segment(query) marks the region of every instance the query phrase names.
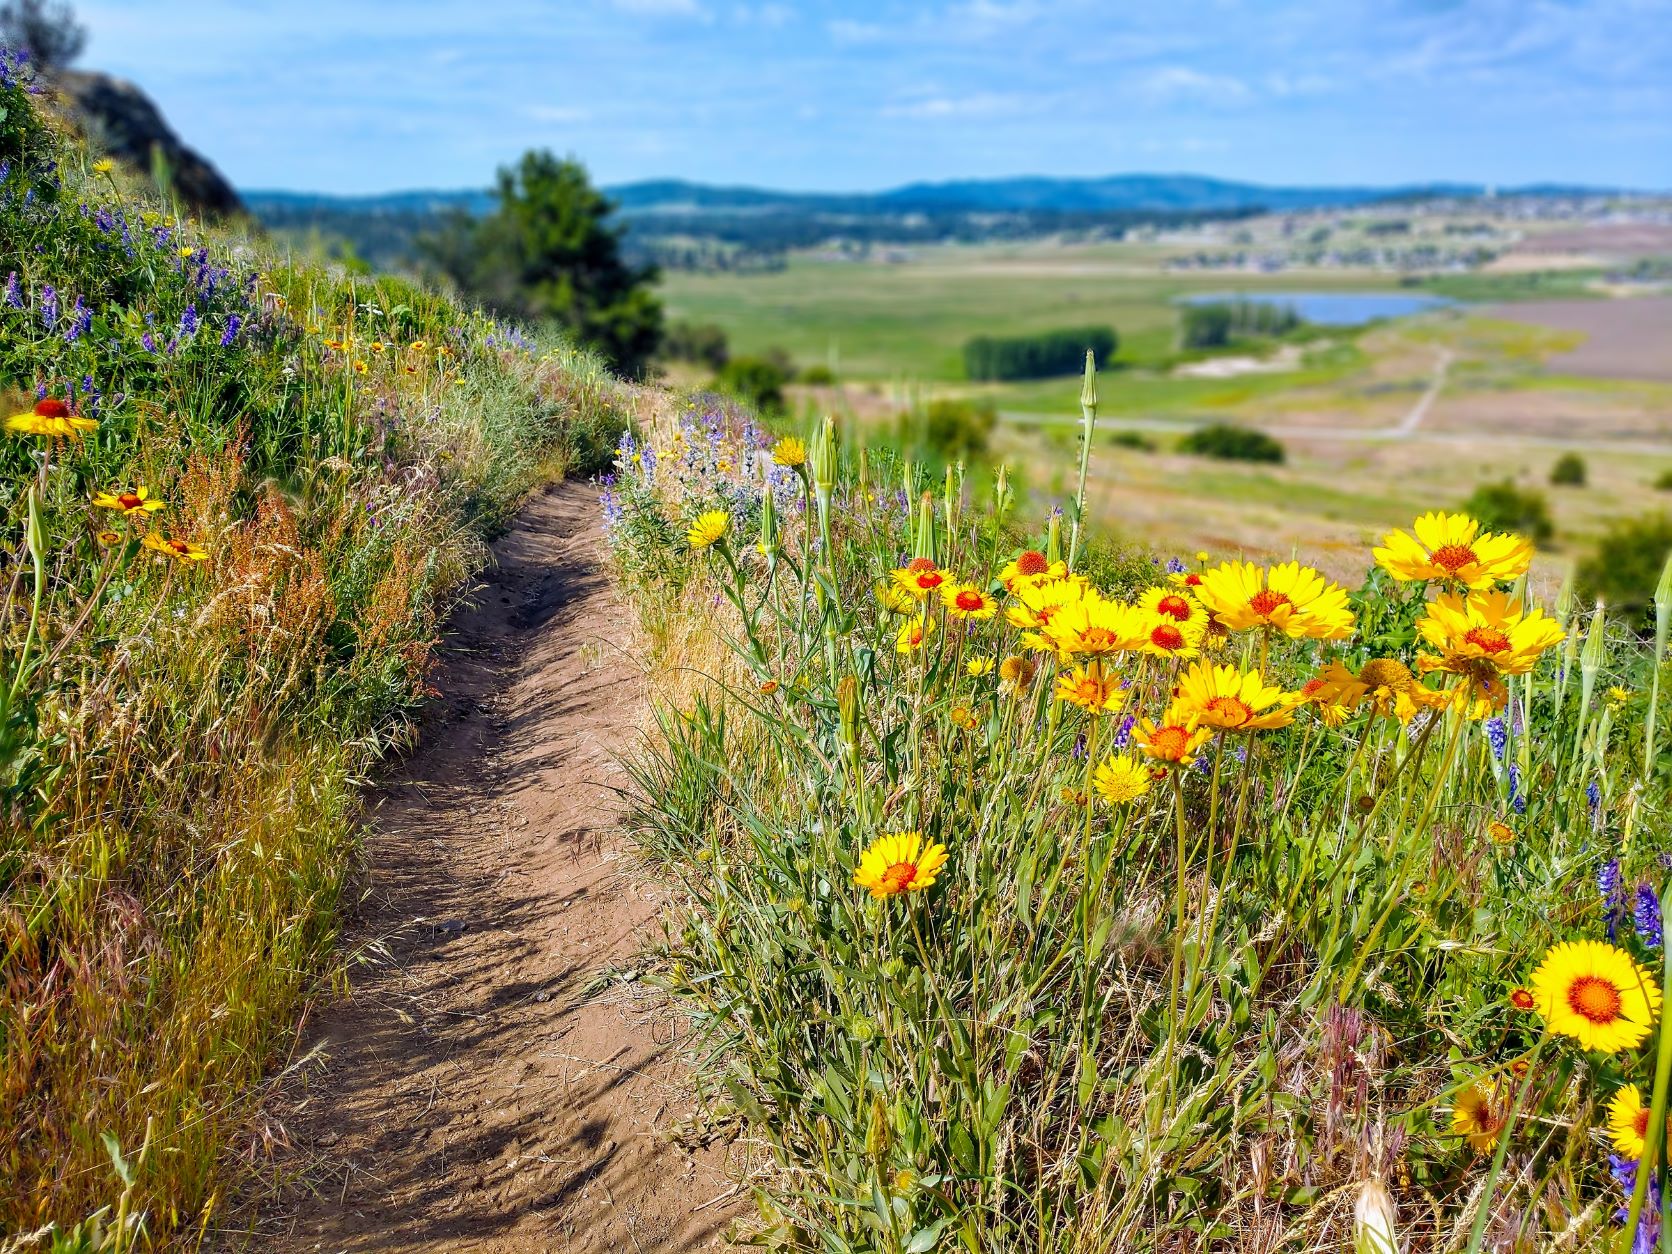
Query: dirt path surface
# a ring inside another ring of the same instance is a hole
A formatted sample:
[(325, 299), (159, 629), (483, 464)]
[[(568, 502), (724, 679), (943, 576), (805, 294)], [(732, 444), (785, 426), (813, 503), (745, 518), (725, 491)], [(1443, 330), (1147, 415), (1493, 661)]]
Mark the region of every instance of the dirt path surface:
[(352, 979), (352, 994), (312, 1024), (303, 1045), (322, 1045), (326, 1063), (291, 1090), (281, 1115), (306, 1184), (265, 1218), (257, 1248), (278, 1251), (672, 1252), (714, 1248), (734, 1205), (719, 1149), (689, 1154), (661, 1134), (691, 1112), (675, 1044), (679, 1023), (662, 1003), (624, 977), (645, 938), (656, 933), (657, 905), (619, 873), (614, 825), (622, 774), (613, 757), (635, 736), (643, 711), (642, 677), (628, 652), (630, 621), (600, 569), (596, 504), (581, 485), (563, 485), (534, 500), (496, 550), (500, 567), (475, 607), (456, 622), (439, 712), (427, 722), (419, 751), (378, 794), (368, 846), (371, 892), (351, 940), (376, 958)]

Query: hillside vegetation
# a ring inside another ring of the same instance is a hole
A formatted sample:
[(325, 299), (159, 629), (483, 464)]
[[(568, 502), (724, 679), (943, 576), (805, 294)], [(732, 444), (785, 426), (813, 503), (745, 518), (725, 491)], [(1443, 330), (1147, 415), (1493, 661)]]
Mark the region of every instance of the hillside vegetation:
[(681, 913), (659, 973), (701, 1025), (718, 1117), (741, 1119), (764, 1155), (759, 1239), (771, 1248), (864, 1252), (1513, 1251), (1655, 1249), (1663, 1193), (1640, 1162), (1663, 1141), (1672, 1041), (1664, 1026), (1667, 732), (1659, 693), (1672, 581), (1662, 579), (1652, 648), (1563, 596), (1553, 611), (1527, 603), (1531, 544), (1459, 516), (1425, 515), (1365, 555), (1371, 572), (1351, 593), (1301, 565), (1113, 558), (1067, 519), (1013, 520), (1002, 474), (991, 497), (844, 444), (833, 425), (776, 443), (730, 412), (694, 408), (622, 449), (604, 501), (616, 567), (661, 650), (662, 736), (639, 761), (636, 828), (648, 853), (679, 885)]
[(149, 1234), (210, 1232), (241, 1172), (284, 1134), (251, 1116), (305, 998), (327, 968), (356, 852), (355, 782), (404, 732), (404, 712), (422, 698), (441, 616), (485, 559), (484, 537), (503, 526), (530, 487), (570, 466), (584, 470), (614, 443), (613, 380), (596, 365), (397, 281), (362, 282), (287, 264), (246, 239), (209, 233), (153, 203), (60, 139), (35, 111), (26, 66), (0, 49), (0, 418), (0, 516), (5, 531), (0, 640), (0, 1230), (57, 1249), (124, 1248)]

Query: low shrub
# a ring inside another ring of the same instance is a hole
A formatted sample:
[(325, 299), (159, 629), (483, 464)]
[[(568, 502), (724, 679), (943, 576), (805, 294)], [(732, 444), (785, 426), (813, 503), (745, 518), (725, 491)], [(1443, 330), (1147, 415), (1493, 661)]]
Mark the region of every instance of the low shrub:
[(1255, 429), (1229, 423), (1212, 423), (1189, 432), (1178, 441), (1177, 448), (1183, 453), (1220, 459), (1264, 463), (1283, 463), (1286, 455), (1284, 447), (1276, 438)]
[(1244, 300), (1218, 302), (1190, 302), (1183, 305), (1180, 314), (1180, 345), (1187, 350), (1201, 350), (1227, 347), (1237, 339), (1274, 337), (1286, 334), (1302, 326), (1302, 320), (1293, 308), (1285, 305)]
[(1577, 453), (1570, 452), (1564, 454), (1553, 464), (1549, 478), (1551, 484), (1557, 486), (1584, 486), (1587, 480), (1587, 468), (1584, 459)]
[(669, 325), (664, 333), (662, 352), (669, 358), (705, 365), (713, 371), (719, 371), (725, 367), (730, 358), (728, 338), (723, 328), (716, 324), (697, 324), (686, 322), (674, 322)]
[(1520, 534), (1537, 543), (1547, 543), (1555, 533), (1547, 499), (1542, 492), (1520, 486), (1514, 480), (1507, 478), (1497, 482), (1480, 484), (1463, 505), (1463, 511), (1480, 521), (1485, 530)]
[(1652, 597), (1668, 557), (1672, 555), (1672, 518), (1664, 513), (1645, 517), (1622, 518), (1613, 523), (1579, 564), (1576, 573), (1576, 587), (1587, 601), (1601, 598), (1612, 613), (1645, 630), (1652, 626)]
[(743, 401), (766, 413), (783, 413), (785, 406), (784, 388), (791, 380), (794, 371), (786, 370), (781, 362), (764, 357), (742, 356), (733, 358), (717, 373), (713, 385), (715, 390)]

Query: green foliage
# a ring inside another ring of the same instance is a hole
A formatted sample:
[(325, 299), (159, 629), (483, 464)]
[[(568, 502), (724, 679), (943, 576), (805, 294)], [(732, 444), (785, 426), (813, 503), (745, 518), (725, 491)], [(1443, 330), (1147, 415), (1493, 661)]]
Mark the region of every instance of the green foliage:
[(978, 458), (986, 453), (990, 436), (997, 423), (997, 410), (991, 401), (951, 398), (938, 398), (929, 402), (919, 414), (903, 413), (898, 417), (897, 426), (901, 447), (933, 459), (938, 463)]
[(663, 352), (670, 358), (702, 364), (716, 371), (724, 369), (730, 357), (727, 337), (723, 328), (713, 323), (676, 322), (669, 325), (663, 343)]
[(1083, 367), (1086, 351), (1091, 351), (1099, 363), (1107, 364), (1116, 352), (1118, 341), (1113, 328), (1095, 326), (1061, 329), (1014, 337), (978, 336), (967, 341), (964, 347), (965, 372), (972, 381), (998, 381), (1043, 378), (1076, 373)]
[(1566, 452), (1552, 466), (1549, 478), (1552, 485), (1561, 486), (1584, 486), (1587, 479), (1587, 469), (1585, 461), (1577, 452)]
[(641, 374), (661, 342), (663, 311), (651, 288), (657, 277), (654, 267), (632, 267), (623, 259), (621, 243), (625, 228), (610, 221), (616, 206), (593, 188), (583, 167), (572, 159), (560, 160), (548, 151), (529, 151), (515, 168), (502, 168), (499, 174), (497, 211), (477, 221), (461, 213), (425, 245), (431, 261), (464, 291), (502, 316), (557, 325), (577, 343), (597, 352), (616, 370), (634, 376)]
[(1506, 478), (1499, 482), (1480, 484), (1462, 507), (1463, 512), (1480, 521), (1486, 530), (1520, 534), (1537, 543), (1545, 543), (1554, 535), (1554, 527), (1547, 500), (1542, 492), (1520, 486), (1512, 479)]
[[(13, 593), (0, 601), (0, 903), (0, 1126), (10, 1134), (0, 1162), (0, 1232), (54, 1225), (63, 1248), (138, 1248), (132, 1220), (163, 1244), (177, 1225), (214, 1227), (240, 1160), (226, 1149), (259, 1100), (267, 1067), (329, 967), (361, 820), (356, 788), (423, 698), (443, 615), (486, 558), (484, 540), (507, 522), (530, 489), (577, 458), (598, 464), (619, 426), (612, 381), (593, 358), (558, 344), (541, 345), (410, 282), (350, 278), (292, 261), (261, 242), (182, 224), (54, 145), (23, 86), (0, 77), (9, 171), (0, 184), (0, 418), (27, 412), (39, 393), (94, 426), (74, 440), (0, 431), (0, 517)], [(161, 512), (125, 514), (93, 499), (143, 486)], [(163, 556), (176, 541), (202, 561)]]
[(1282, 463), (1285, 459), (1285, 450), (1280, 441), (1261, 431), (1236, 424), (1215, 423), (1203, 426), (1188, 433), (1179, 440), (1177, 447), (1183, 453), (1225, 460), (1271, 463)]
[(1110, 445), (1142, 452), (1155, 452), (1157, 447), (1154, 440), (1138, 431), (1117, 429), (1107, 434), (1106, 440)]
[(1302, 320), (1292, 307), (1276, 303), (1238, 300), (1219, 302), (1190, 302), (1182, 306), (1180, 316), (1180, 342), (1184, 349), (1213, 349), (1225, 347), (1240, 339), (1280, 336), (1301, 327)]
[(828, 366), (821, 363), (805, 368), (799, 373), (798, 381), (809, 386), (831, 386), (837, 382), (837, 376)]
[(1585, 600), (1603, 599), (1610, 612), (1645, 630), (1652, 625), (1652, 597), (1668, 555), (1672, 553), (1672, 516), (1661, 514), (1617, 520), (1598, 540), (1592, 550), (1578, 563), (1576, 584)]
[(1663, 491), (1672, 491), (1672, 468), (1661, 472), (1654, 481), (1653, 485), (1656, 490)]
[(784, 389), (793, 376), (780, 361), (767, 357), (744, 356), (730, 359), (717, 373), (713, 385), (716, 391), (735, 397), (764, 412), (774, 414), (783, 412), (785, 404)]

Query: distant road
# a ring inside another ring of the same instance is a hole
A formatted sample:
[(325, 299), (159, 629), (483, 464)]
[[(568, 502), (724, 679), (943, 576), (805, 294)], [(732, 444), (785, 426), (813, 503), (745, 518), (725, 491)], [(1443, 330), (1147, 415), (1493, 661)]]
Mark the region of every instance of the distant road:
[(1443, 346), (1438, 348), (1435, 367), (1431, 382), (1423, 394), (1394, 431), (1398, 436), (1408, 436), (1416, 432), (1443, 387), (1447, 371), (1454, 357), (1452, 350)]

